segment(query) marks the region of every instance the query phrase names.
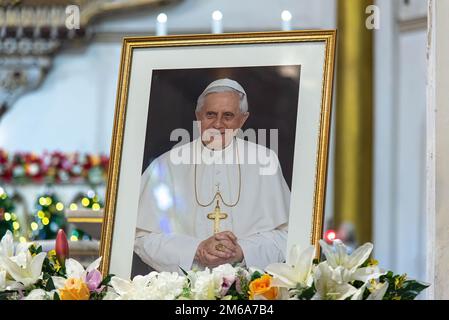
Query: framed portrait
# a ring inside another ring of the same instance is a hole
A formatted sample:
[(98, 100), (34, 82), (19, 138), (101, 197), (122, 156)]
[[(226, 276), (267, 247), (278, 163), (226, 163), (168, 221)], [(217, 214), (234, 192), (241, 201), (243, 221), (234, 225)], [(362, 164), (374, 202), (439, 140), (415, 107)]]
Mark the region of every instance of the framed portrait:
[(125, 277), (157, 271), (181, 272), (185, 270), (206, 268), (228, 263), (238, 263), (262, 269), (271, 263), (288, 261), (290, 248), (295, 245), (303, 247), (317, 243), (322, 237), (336, 36), (336, 30), (304, 31), (124, 38), (119, 78), (105, 210), (101, 241), (102, 271)]

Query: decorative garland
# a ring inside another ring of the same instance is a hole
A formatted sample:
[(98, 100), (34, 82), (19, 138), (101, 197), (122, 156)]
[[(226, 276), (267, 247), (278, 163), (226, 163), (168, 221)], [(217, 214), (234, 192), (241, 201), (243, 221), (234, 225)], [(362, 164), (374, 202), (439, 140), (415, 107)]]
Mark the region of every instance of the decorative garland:
[(37, 183), (87, 183), (95, 185), (102, 184), (106, 180), (109, 161), (109, 157), (103, 155), (81, 154), (77, 153), (45, 152), (40, 156), (30, 152), (22, 153), (9, 154), (4, 150), (0, 149), (0, 183), (12, 183), (16, 184)]
[(15, 253), (11, 231), (1, 240), (4, 251), (0, 251), (0, 299), (50, 300), (99, 300), (103, 299), (126, 300), (135, 299), (168, 300), (178, 299), (207, 300), (269, 300), (282, 299), (305, 300), (412, 300), (429, 285), (413, 280), (408, 280), (405, 275), (395, 275), (391, 272), (384, 272), (377, 265), (377, 261), (368, 259), (374, 246), (368, 242), (349, 255), (344, 244), (336, 240), (333, 247), (320, 240), (320, 244), (327, 261), (320, 262), (314, 261), (315, 249), (312, 245), (301, 253), (297, 247), (292, 248), (292, 265), (277, 263), (268, 266), (265, 271), (225, 264), (210, 270), (184, 272), (184, 275), (166, 272), (152, 272), (145, 276), (137, 276), (132, 280), (124, 279), (111, 275), (103, 276), (98, 269), (101, 257), (85, 269), (80, 263), (73, 259), (68, 259), (68, 243), (63, 231), (59, 231), (54, 250), (45, 254), (40, 247), (17, 248)]

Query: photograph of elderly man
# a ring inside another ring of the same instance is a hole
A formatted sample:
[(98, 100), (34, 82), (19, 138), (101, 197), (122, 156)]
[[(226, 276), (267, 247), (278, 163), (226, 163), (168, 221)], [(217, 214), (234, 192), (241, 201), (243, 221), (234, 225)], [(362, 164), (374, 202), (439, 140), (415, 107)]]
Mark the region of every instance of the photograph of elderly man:
[[(195, 115), (200, 134), (197, 139), (173, 148), (157, 157), (147, 166), (142, 174), (134, 250), (143, 262), (155, 270), (178, 272), (184, 270), (209, 268), (228, 263), (239, 263), (263, 269), (270, 263), (285, 261), (290, 198), (290, 189), (285, 179), (276, 153), (262, 145), (239, 138), (237, 133), (251, 116), (246, 90), (236, 81), (227, 77), (211, 81), (198, 97), (195, 109)], [(264, 154), (263, 161), (258, 160)], [(179, 155), (189, 155), (183, 158)]]

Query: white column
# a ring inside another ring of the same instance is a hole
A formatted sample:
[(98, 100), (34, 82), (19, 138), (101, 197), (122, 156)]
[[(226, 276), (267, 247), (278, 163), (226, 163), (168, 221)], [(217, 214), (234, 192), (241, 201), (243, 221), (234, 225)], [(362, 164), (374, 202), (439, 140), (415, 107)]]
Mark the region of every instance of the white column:
[(398, 77), (399, 71), (397, 59), (399, 50), (398, 49), (399, 34), (397, 28), (397, 2), (389, 0), (377, 0), (376, 5), (380, 8), (381, 16), (381, 24), (380, 29), (374, 31), (375, 51), (374, 55), (375, 63), (375, 87), (374, 126), (374, 140), (373, 211), (373, 227), (374, 257), (381, 262), (382, 267), (395, 270), (397, 266), (396, 254), (398, 245), (395, 236), (398, 227), (397, 223), (396, 200), (397, 175), (396, 171), (397, 156), (396, 152), (397, 144), (396, 130), (398, 119), (397, 111), (398, 93)]
[(431, 285), (427, 297), (431, 299), (449, 299), (449, 89), (449, 21), (447, 17), (449, 10), (449, 0), (429, 0), (428, 51), (428, 86), (427, 109), (427, 232), (427, 269), (428, 281)]

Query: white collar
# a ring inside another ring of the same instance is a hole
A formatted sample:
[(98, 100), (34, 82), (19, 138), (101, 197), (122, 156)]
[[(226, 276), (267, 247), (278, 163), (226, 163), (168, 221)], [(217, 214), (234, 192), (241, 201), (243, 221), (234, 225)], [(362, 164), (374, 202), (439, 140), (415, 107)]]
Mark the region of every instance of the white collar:
[[(200, 157), (205, 156), (209, 158), (220, 159), (218, 158), (224, 159), (233, 159), (235, 151), (234, 145), (237, 143), (238, 146), (238, 142), (236, 137), (234, 137), (230, 143), (224, 148), (223, 149), (215, 150), (211, 149), (204, 145), (200, 138), (196, 139), (194, 143), (196, 158), (197, 159), (202, 158)], [(232, 164), (232, 160), (231, 161)]]

